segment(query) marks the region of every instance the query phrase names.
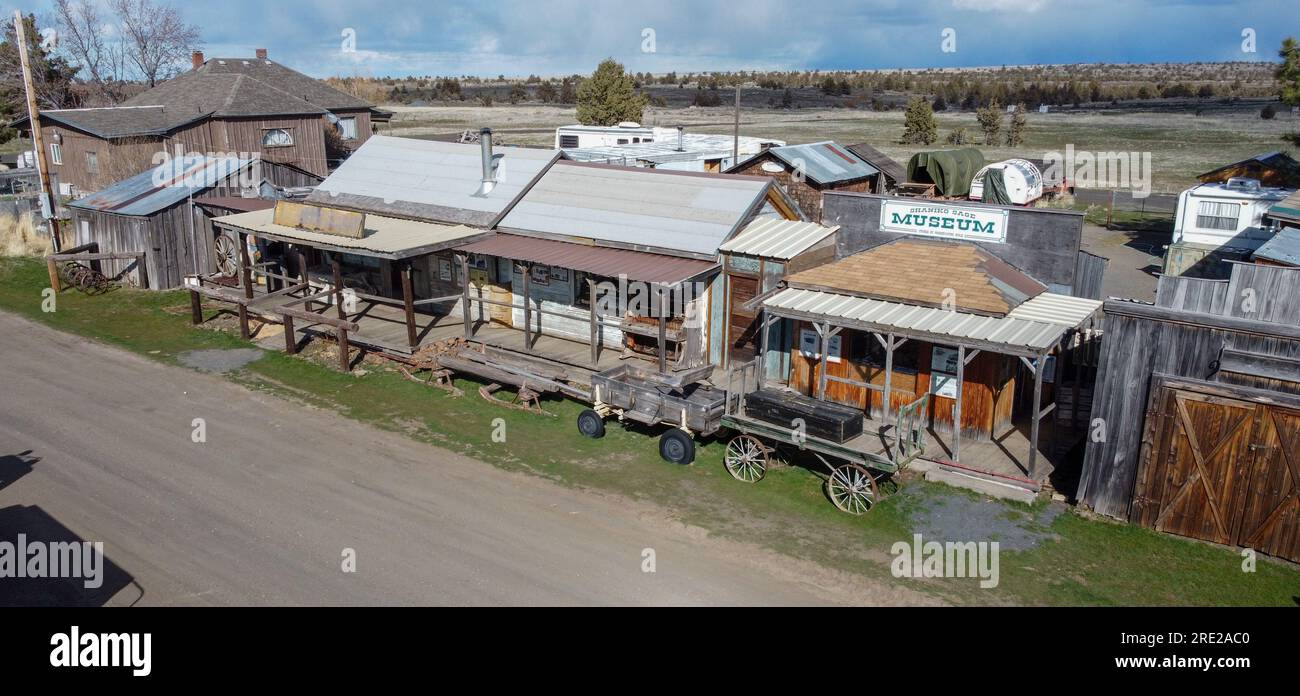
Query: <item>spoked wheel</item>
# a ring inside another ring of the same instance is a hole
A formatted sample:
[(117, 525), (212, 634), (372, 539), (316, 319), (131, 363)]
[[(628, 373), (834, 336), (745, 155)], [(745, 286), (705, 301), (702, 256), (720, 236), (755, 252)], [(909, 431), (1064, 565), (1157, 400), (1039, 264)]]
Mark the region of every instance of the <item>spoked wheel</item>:
[(234, 277), (238, 270), (238, 246), (236, 241), (226, 234), (219, 234), (214, 241), (215, 262), (219, 273), (224, 277)]
[(770, 449), (763, 444), (759, 439), (751, 435), (743, 434), (733, 437), (728, 443), (724, 457), (724, 463), (727, 470), (735, 479), (748, 483), (755, 483), (763, 478), (769, 462)]
[(842, 511), (854, 515), (860, 515), (868, 511), (874, 506), (878, 496), (876, 481), (868, 469), (857, 464), (848, 463), (832, 467), (830, 476), (826, 482), (826, 491), (833, 504)]

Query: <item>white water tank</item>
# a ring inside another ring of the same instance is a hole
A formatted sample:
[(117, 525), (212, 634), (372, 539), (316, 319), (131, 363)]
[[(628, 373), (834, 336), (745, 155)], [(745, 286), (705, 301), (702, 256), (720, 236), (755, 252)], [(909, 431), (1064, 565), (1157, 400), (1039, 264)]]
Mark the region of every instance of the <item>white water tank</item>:
[(969, 198), (973, 200), (983, 200), (983, 183), (986, 172), (996, 169), (1001, 171), (1008, 195), (1014, 205), (1027, 205), (1042, 196), (1042, 175), (1037, 166), (1025, 159), (1010, 159), (987, 165), (978, 171), (972, 181)]

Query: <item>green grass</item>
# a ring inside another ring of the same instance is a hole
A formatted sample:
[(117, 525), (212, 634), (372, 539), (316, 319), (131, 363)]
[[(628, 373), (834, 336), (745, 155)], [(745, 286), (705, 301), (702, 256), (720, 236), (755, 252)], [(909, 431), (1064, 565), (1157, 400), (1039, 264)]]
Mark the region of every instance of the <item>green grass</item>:
[[(1066, 510), (1045, 531), (1052, 537), (1028, 552), (1001, 552), (1001, 584), (993, 590), (980, 590), (972, 579), (896, 580), (889, 573), (891, 544), (911, 538), (914, 514), (927, 502), (972, 494), (918, 481), (906, 481), (904, 494), (891, 496), (862, 518), (837, 512), (822, 494), (819, 477), (802, 467), (776, 467), (756, 486), (733, 481), (721, 465), (722, 443), (702, 445), (694, 466), (669, 466), (657, 456), (656, 433), (610, 425), (605, 439), (591, 440), (579, 436), (573, 422), (582, 405), (564, 399), (545, 402), (553, 418), (491, 406), (473, 394), (476, 383), (460, 382), (468, 394), (460, 399), (406, 380), (395, 371), (367, 364), (365, 376), (344, 374), (309, 359), (270, 352), (230, 378), (252, 388), (340, 411), (349, 417), (472, 456), (505, 469), (528, 472), (565, 485), (614, 493), (662, 507), (677, 518), (721, 536), (751, 542), (839, 570), (910, 587), (953, 603), (1258, 605), (1294, 605), (1300, 595), (1300, 572), (1290, 565), (1261, 560), (1256, 574), (1241, 573), (1239, 555), (1231, 550), (1158, 534), (1141, 528), (1088, 519)], [(247, 347), (237, 335), (188, 325), (188, 297), (182, 292), (150, 293), (123, 289), (95, 298), (68, 291), (58, 296), (57, 312), (43, 313), (41, 290), (48, 285), (44, 265), (35, 259), (0, 259), (0, 308), (66, 331), (83, 335), (174, 365), (185, 350)], [(985, 500), (991, 514), (1022, 518), (1040, 509)], [(495, 418), (506, 422), (506, 443), (492, 440)]]

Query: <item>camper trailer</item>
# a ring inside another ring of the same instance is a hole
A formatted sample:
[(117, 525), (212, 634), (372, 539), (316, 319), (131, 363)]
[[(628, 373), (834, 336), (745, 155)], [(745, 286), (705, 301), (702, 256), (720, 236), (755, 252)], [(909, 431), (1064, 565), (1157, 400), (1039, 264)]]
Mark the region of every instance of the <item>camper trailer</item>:
[[(999, 204), (1028, 205), (1043, 195), (1043, 177), (1038, 167), (1030, 161), (1022, 159), (1010, 159), (986, 165), (978, 171), (972, 179), (969, 199)], [(985, 185), (989, 172), (1002, 176), (1002, 187), (992, 186), (986, 191)]]
[(563, 149), (601, 147), (655, 142), (655, 129), (630, 121), (625, 121), (613, 126), (581, 125), (576, 124), (558, 127), (556, 131), (555, 149)]
[(1167, 275), (1185, 275), (1208, 278), (1227, 278), (1229, 269), (1228, 261), (1245, 259), (1276, 233), (1276, 225), (1262, 220), (1270, 207), (1285, 198), (1291, 191), (1281, 188), (1263, 187), (1257, 179), (1234, 177), (1223, 183), (1200, 184), (1181, 193), (1177, 205), (1173, 238), (1165, 256), (1163, 272)]

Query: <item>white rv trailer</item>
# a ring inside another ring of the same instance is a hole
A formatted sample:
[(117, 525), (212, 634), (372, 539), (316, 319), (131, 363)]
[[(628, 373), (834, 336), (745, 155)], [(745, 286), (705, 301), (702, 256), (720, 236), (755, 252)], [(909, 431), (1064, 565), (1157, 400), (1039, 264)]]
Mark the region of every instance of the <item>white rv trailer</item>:
[(1206, 277), (1227, 276), (1226, 261), (1245, 258), (1277, 233), (1277, 224), (1264, 222), (1263, 218), (1270, 208), (1292, 192), (1287, 189), (1261, 186), (1257, 179), (1234, 177), (1225, 182), (1201, 184), (1184, 191), (1179, 195), (1174, 224), (1173, 238), (1165, 257), (1164, 272), (1170, 275), (1188, 274)]
[(986, 165), (978, 171), (972, 179), (969, 196), (971, 200), (983, 201), (985, 174), (991, 170), (1001, 170), (1011, 203), (1017, 205), (1026, 205), (1043, 196), (1043, 176), (1038, 167), (1028, 160), (1020, 159), (1009, 159)]
[(599, 147), (655, 142), (655, 129), (630, 121), (625, 121), (613, 126), (600, 126), (576, 124), (558, 127), (556, 131), (555, 149), (561, 149)]

